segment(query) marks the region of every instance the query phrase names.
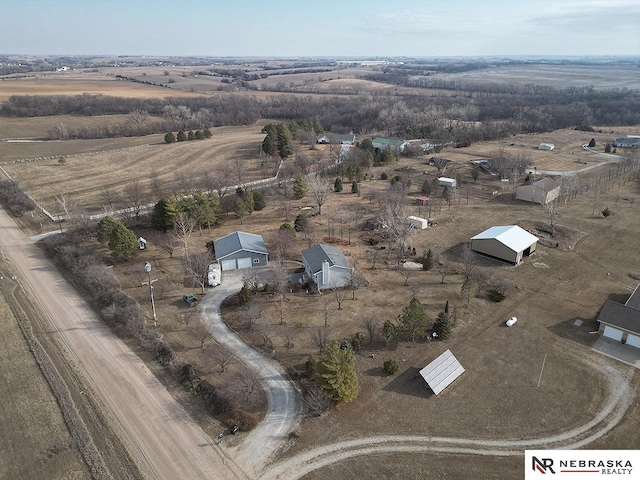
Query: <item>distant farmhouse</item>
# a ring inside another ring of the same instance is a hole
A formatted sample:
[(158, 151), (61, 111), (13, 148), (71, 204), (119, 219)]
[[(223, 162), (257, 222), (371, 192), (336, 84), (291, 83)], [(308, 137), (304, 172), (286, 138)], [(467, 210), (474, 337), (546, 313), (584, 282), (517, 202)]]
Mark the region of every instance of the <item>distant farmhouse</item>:
[(635, 290), (624, 305), (610, 300), (606, 301), (598, 317), (599, 327), (598, 333), (603, 336), (622, 343), (638, 348), (640, 348), (640, 284)]
[(348, 285), (351, 279), (353, 267), (344, 255), (341, 250), (333, 246), (322, 244), (317, 244), (307, 249), (302, 251), (302, 257), (303, 263), (307, 277), (315, 283), (319, 291), (326, 289), (343, 287)]
[(324, 133), (316, 136), (316, 143), (323, 144), (333, 144), (352, 145), (355, 141), (355, 134), (340, 134)]
[(518, 264), (524, 256), (528, 256), (535, 251), (537, 244), (538, 238), (515, 224), (508, 226), (494, 226), (471, 238), (471, 246), (472, 250), (487, 256), (514, 264)]
[(220, 238), (214, 240), (214, 248), (216, 259), (223, 271), (261, 266), (266, 266), (268, 263), (268, 253), (264, 242), (261, 236), (243, 232), (237, 231)]
[(615, 138), (612, 143), (612, 147), (623, 148), (640, 148), (640, 136), (636, 135), (628, 135), (627, 137)]
[(372, 140), (372, 144), (374, 148), (379, 148), (377, 149), (384, 150), (388, 145), (392, 151), (397, 152), (403, 152), (405, 148), (409, 143), (404, 140), (397, 140), (386, 138), (381, 137), (377, 137)]
[(537, 181), (528, 181), (516, 188), (516, 199), (545, 205), (555, 200), (561, 194), (561, 183), (549, 177), (545, 177)]

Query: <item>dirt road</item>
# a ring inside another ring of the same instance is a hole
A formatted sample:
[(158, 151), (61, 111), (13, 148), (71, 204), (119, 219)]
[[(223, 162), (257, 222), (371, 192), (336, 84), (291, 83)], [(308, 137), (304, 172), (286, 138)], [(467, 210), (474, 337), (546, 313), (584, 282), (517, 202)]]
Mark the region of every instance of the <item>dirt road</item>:
[(211, 478), (240, 479), (248, 477), (240, 467), (194, 422), (138, 357), (102, 323), (68, 283), (64, 280), (39, 248), (23, 236), (4, 210), (0, 208), (0, 251), (19, 272), (19, 280), (41, 307), (71, 358), (88, 380), (103, 403), (145, 476), (150, 479), (198, 479)]
[[(298, 392), (293, 387), (280, 364), (274, 360), (268, 359), (245, 343), (227, 327), (220, 317), (220, 307), (222, 300), (241, 289), (243, 275), (242, 271), (223, 272), (222, 284), (209, 292), (201, 303), (203, 319), (212, 335), (218, 342), (225, 345), (248, 366), (260, 374), (267, 393), (268, 405), (266, 417), (240, 445), (231, 449), (237, 462), (251, 469), (251, 473), (257, 476), (266, 464), (286, 440), (286, 436), (300, 419), (301, 404)], [(266, 269), (263, 274), (269, 275)]]

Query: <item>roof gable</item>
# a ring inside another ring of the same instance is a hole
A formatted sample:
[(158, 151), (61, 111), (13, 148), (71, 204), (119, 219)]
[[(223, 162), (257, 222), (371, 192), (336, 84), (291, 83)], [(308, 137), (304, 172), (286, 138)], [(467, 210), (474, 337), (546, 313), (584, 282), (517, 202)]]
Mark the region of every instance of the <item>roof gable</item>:
[(518, 252), (526, 249), (539, 239), (517, 225), (511, 225), (509, 226), (495, 226), (488, 229), (473, 237), (471, 240), (494, 239), (498, 241), (514, 251)]
[(609, 300), (607, 300), (604, 305), (598, 317), (598, 321), (607, 324), (618, 327), (625, 330), (640, 334), (640, 310)]
[(268, 255), (267, 249), (261, 236), (244, 232), (236, 231), (214, 241), (214, 248), (216, 256), (218, 260), (242, 250), (262, 254)]
[(324, 262), (328, 262), (330, 267), (337, 267), (351, 269), (352, 265), (338, 248), (333, 246), (321, 244), (317, 244), (307, 249), (302, 251), (302, 255), (303, 259), (313, 274), (322, 271), (322, 266)]

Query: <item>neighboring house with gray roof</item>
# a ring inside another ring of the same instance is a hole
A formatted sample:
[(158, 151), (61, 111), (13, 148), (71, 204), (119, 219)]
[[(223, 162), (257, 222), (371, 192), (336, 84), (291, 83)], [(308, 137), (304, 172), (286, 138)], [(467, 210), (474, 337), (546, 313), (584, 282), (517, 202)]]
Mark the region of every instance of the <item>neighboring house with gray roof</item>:
[(627, 137), (615, 138), (612, 143), (613, 147), (624, 148), (640, 148), (640, 136), (636, 135), (628, 135)]
[(351, 133), (352, 134), (342, 134), (324, 133), (317, 136), (316, 141), (317, 143), (326, 144), (335, 144), (352, 145), (355, 141), (355, 135)]
[(548, 176), (537, 181), (528, 181), (516, 188), (516, 199), (545, 205), (555, 200), (561, 194), (561, 183)]
[(268, 265), (268, 253), (264, 242), (262, 236), (243, 232), (237, 231), (215, 240), (214, 241), (214, 250), (216, 257), (223, 271), (230, 270), (263, 266)]
[(307, 249), (302, 251), (302, 259), (305, 270), (306, 276), (315, 283), (319, 291), (326, 289), (342, 287), (347, 286), (350, 281), (353, 269), (352, 265), (338, 248), (333, 246), (321, 244), (317, 244)]
[(598, 334), (611, 339), (640, 349), (640, 284), (628, 299), (624, 305), (610, 300), (606, 301), (598, 316), (599, 327)]
[(398, 140), (381, 137), (377, 137), (372, 140), (372, 144), (374, 148), (379, 148), (377, 149), (384, 150), (389, 145), (393, 151), (398, 152), (402, 152), (409, 143), (404, 140)]

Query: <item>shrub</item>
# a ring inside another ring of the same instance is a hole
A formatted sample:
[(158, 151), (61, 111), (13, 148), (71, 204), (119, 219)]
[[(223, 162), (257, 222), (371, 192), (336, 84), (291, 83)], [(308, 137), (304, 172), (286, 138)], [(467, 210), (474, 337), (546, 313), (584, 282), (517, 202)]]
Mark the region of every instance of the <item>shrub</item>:
[(506, 296), (502, 291), (495, 289), (491, 289), (488, 293), (489, 299), (497, 303), (501, 302), (505, 300)]
[(358, 332), (359, 333), (354, 334), (350, 342), (353, 351), (358, 352), (360, 351), (362, 346), (362, 342), (364, 337), (362, 333)]
[(381, 176), (380, 174), (380, 179), (383, 180), (387, 180), (389, 178), (387, 173), (386, 172), (382, 172)]
[(396, 361), (392, 359), (389, 359), (384, 362), (383, 367), (384, 371), (389, 375), (393, 375), (397, 373), (399, 369), (399, 365)]
[(250, 431), (256, 427), (258, 423), (255, 417), (248, 413), (244, 412), (240, 410), (232, 410), (229, 415), (227, 422), (228, 425), (237, 425), (240, 431)]
[(167, 366), (175, 360), (175, 354), (171, 347), (163, 341), (158, 341), (156, 348), (156, 353), (155, 357), (163, 366)]
[(605, 218), (611, 215), (612, 215), (612, 211), (607, 207), (601, 212)]
[(164, 136), (164, 141), (169, 144), (172, 143), (176, 142), (176, 138), (174, 134), (171, 131)]
[(309, 377), (314, 377), (312, 376), (316, 373), (317, 367), (317, 361), (311, 356), (310, 355), (305, 363), (306, 372)]
[(179, 377), (180, 383), (189, 387), (195, 383), (197, 379), (197, 374), (195, 370), (191, 364), (186, 364), (181, 369)]

